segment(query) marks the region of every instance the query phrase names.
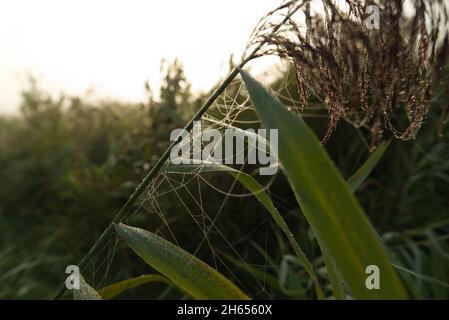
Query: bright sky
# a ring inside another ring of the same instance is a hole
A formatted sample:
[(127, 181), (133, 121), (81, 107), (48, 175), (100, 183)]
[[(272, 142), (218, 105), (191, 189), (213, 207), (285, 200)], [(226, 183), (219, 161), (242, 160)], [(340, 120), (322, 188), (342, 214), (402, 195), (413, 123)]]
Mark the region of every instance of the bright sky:
[(100, 97), (118, 98), (135, 101), (143, 101), (145, 97), (143, 87), (145, 81), (149, 79), (154, 89), (158, 87), (160, 62), (162, 58), (172, 59), (178, 57), (184, 65), (187, 78), (191, 81), (194, 90), (208, 89), (226, 72), (228, 59), (231, 53), (241, 53), (252, 30), (261, 17), (279, 4), (280, 0), (174, 0), (168, 1), (128, 0), (0, 0), (0, 113), (14, 113), (20, 101), (20, 91), (26, 83), (26, 75), (30, 73), (43, 78), (43, 87), (55, 90), (63, 90), (71, 94), (82, 94), (91, 88), (95, 88), (95, 93)]

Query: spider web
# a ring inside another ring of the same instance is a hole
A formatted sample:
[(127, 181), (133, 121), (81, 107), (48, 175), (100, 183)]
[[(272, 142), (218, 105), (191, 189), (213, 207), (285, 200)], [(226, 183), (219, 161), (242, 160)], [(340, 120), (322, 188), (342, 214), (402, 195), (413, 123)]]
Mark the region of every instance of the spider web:
[[(272, 295), (264, 278), (269, 274), (277, 276), (270, 259), (268, 247), (276, 237), (271, 216), (257, 201), (252, 193), (242, 187), (238, 181), (226, 172), (212, 172), (201, 170), (202, 163), (199, 169), (188, 173), (173, 170), (167, 171), (162, 170), (150, 183), (144, 193), (136, 203), (131, 214), (124, 218), (122, 223), (142, 228), (155, 233), (174, 244), (185, 249), (231, 279), (239, 288), (257, 298), (271, 298)], [(201, 118), (202, 130), (216, 129), (222, 132), (226, 129), (234, 129), (261, 128), (260, 122), (241, 79), (235, 79)], [(124, 255), (134, 254), (125, 245), (119, 246), (120, 241), (117, 234), (112, 234), (83, 272), (90, 280), (91, 285), (98, 289), (116, 281), (139, 275), (139, 273), (122, 274), (113, 263), (117, 254)], [(270, 187), (279, 173), (273, 176), (258, 176), (258, 165), (248, 164), (245, 157), (245, 163), (240, 165), (228, 165), (237, 170), (251, 174), (263, 185), (263, 189), (273, 198), (279, 208), (295, 208), (296, 204), (285, 198), (270, 191)], [(278, 90), (274, 93), (280, 99), (290, 102), (289, 109), (304, 116), (320, 116), (317, 112), (317, 106), (302, 106), (287, 89), (289, 76), (287, 76)], [(243, 227), (235, 225), (237, 220), (236, 215), (258, 216)], [(249, 246), (259, 251), (259, 257), (255, 263), (253, 254), (241, 250)], [(193, 146), (194, 135), (191, 130), (189, 143)], [(226, 258), (231, 255), (238, 265)], [(155, 273), (147, 268), (146, 273)], [(242, 278), (242, 269), (247, 271)], [(261, 274), (255, 274), (254, 270), (259, 270)], [(202, 141), (201, 148), (207, 145)], [(245, 144), (245, 155), (248, 148)]]
[[(269, 277), (275, 276), (281, 288), (286, 277), (281, 266), (290, 263), (289, 251), (282, 247), (282, 237), (268, 213), (256, 200), (253, 193), (248, 192), (236, 179), (226, 172), (212, 172), (199, 169), (188, 173), (174, 170), (161, 170), (151, 181), (130, 212), (120, 222), (139, 227), (155, 233), (174, 244), (186, 250), (229, 278), (240, 288), (254, 298), (271, 298), (273, 294)], [(121, 244), (117, 234), (112, 233), (82, 271), (92, 286), (98, 289), (112, 283), (145, 273), (155, 273), (137, 259), (130, 249)], [(227, 129), (237, 129), (260, 128), (260, 123), (246, 91), (240, 79), (234, 79), (200, 120), (203, 130), (216, 129), (222, 132)], [(295, 72), (283, 70), (283, 83), (277, 86), (273, 93), (286, 105), (290, 111), (303, 117), (324, 118), (328, 119), (323, 99), (314, 93), (317, 103), (305, 102), (289, 89), (289, 85), (295, 78)], [(259, 45), (287, 15), (303, 1), (285, 1), (281, 6), (263, 18), (254, 30), (247, 44), (242, 60), (246, 59), (252, 50)], [(298, 208), (296, 202), (287, 196), (274, 193), (271, 188), (280, 174), (270, 177), (254, 175), (258, 168), (252, 164), (245, 163), (241, 165), (233, 165), (234, 169), (253, 175), (263, 186), (261, 190), (268, 193), (282, 213), (287, 213)], [(152, 291), (154, 298), (183, 297), (181, 293), (173, 295), (174, 288), (164, 285)], [(322, 258), (318, 256), (313, 261), (318, 273), (323, 265)], [(360, 129), (356, 129), (366, 150), (370, 148)], [(282, 258), (272, 255), (277, 242), (281, 242), (277, 247), (281, 252)], [(256, 58), (263, 56), (270, 52), (270, 48), (262, 48)], [(288, 28), (280, 27), (278, 32), (289, 32)], [(298, 10), (299, 20), (305, 16)], [(194, 146), (192, 130), (190, 144)], [(305, 289), (310, 290), (310, 283)]]
[[(204, 171), (200, 169), (193, 172), (161, 171), (153, 178), (142, 195), (134, 205), (132, 212), (122, 219), (122, 223), (142, 228), (155, 233), (174, 244), (186, 250), (229, 278), (241, 289), (255, 298), (271, 298), (272, 294), (266, 280), (269, 275), (278, 277), (274, 259), (269, 253), (280, 237), (271, 217), (250, 192), (228, 173)], [(222, 132), (227, 129), (256, 129), (262, 127), (241, 78), (235, 78), (201, 118), (201, 130), (216, 129)], [(111, 283), (145, 273), (157, 273), (137, 261), (131, 250), (124, 245), (119, 245), (120, 239), (114, 232), (82, 271), (85, 277), (94, 288), (101, 288)], [(304, 105), (288, 87), (294, 79), (294, 71), (286, 71), (284, 65), (282, 83), (272, 92), (286, 104), (289, 110), (304, 117), (327, 117), (321, 111), (326, 109), (320, 104)], [(243, 59), (292, 9), (290, 2), (285, 2), (280, 7), (263, 18), (252, 34), (243, 55)], [(280, 172), (272, 176), (253, 175), (258, 169), (257, 165), (249, 164), (245, 156), (245, 163), (240, 165), (228, 165), (237, 170), (251, 174), (263, 185), (263, 190), (269, 194), (279, 208), (290, 210), (298, 205), (282, 195), (271, 192), (270, 188)], [(172, 288), (164, 286), (155, 297), (164, 298), (171, 293)], [(123, 268), (113, 262), (119, 254), (121, 263), (129, 260), (130, 264)], [(189, 142), (195, 151), (194, 137), (191, 129)], [(205, 147), (205, 143), (201, 142), (201, 149)], [(245, 145), (245, 154), (249, 146)]]

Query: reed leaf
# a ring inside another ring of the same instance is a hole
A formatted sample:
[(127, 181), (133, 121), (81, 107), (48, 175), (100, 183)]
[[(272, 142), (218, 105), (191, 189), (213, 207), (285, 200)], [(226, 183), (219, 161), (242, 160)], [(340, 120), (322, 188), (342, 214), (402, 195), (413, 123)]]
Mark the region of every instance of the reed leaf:
[[(240, 72), (258, 114), (265, 128), (279, 130), (279, 159), (282, 167), (290, 183), (301, 208), (319, 241), (327, 247), (341, 273), (351, 290), (354, 297), (360, 299), (406, 299), (406, 294), (401, 281), (392, 267), (378, 235), (345, 181), (316, 136), (300, 117), (296, 117), (260, 84), (242, 69)], [(367, 278), (366, 268), (371, 265), (376, 265), (380, 271), (380, 288), (371, 290), (366, 287), (365, 282)]]
[(230, 300), (248, 299), (250, 298), (221, 274), (188, 252), (153, 233), (147, 231), (142, 229), (131, 227), (120, 223), (114, 225), (117, 232), (127, 244), (141, 259), (195, 299)]
[(98, 291), (102, 298), (107, 300), (112, 299), (120, 295), (126, 291), (145, 284), (155, 282), (160, 282), (172, 285), (172, 283), (168, 279), (163, 276), (155, 274), (150, 274), (146, 275), (142, 275), (124, 280), (114, 283), (106, 287), (104, 287)]

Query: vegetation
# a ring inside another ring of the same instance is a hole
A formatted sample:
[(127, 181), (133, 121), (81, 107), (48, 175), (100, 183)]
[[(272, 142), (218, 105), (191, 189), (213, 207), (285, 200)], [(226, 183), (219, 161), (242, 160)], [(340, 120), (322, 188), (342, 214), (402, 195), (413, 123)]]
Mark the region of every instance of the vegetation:
[[(205, 163), (173, 167), (167, 162), (132, 208), (82, 269), (81, 290), (74, 293), (77, 299), (143, 298), (148, 299), (179, 298), (277, 298), (306, 299), (387, 298), (396, 299), (449, 298), (449, 198), (449, 140), (444, 133), (448, 70), (445, 59), (436, 54), (430, 64), (414, 59), (412, 50), (401, 43), (396, 49), (404, 59), (385, 66), (385, 55), (377, 72), (366, 69), (380, 54), (368, 51), (381, 48), (375, 45), (399, 37), (393, 29), (380, 36), (371, 37), (351, 21), (337, 19), (338, 9), (329, 5), (330, 18), (344, 33), (334, 36), (305, 10), (311, 38), (303, 38), (297, 33), (299, 44), (280, 36), (261, 37), (269, 44), (267, 51), (289, 58), (293, 65), (265, 88), (243, 71), (242, 76), (227, 85), (226, 90), (202, 118), (205, 124), (221, 130), (230, 126), (242, 128), (279, 128), (279, 158), (282, 170), (272, 177), (258, 176), (253, 165), (233, 166)], [(169, 144), (170, 132), (188, 122), (206, 100), (207, 94), (194, 96), (179, 64), (177, 60), (171, 64), (164, 63), (160, 96), (156, 100), (147, 84), (148, 102), (142, 105), (113, 101), (93, 102), (81, 97), (47, 95), (34, 80), (24, 93), (20, 118), (0, 118), (0, 244), (0, 298), (50, 298), (65, 279), (65, 266), (79, 263)], [(372, 291), (365, 288), (366, 266), (372, 264), (381, 267), (381, 289)], [(384, 100), (379, 83), (398, 84), (405, 76), (410, 82), (399, 84), (390, 91), (392, 99)], [(391, 5), (385, 8), (393, 21), (401, 18)], [(349, 89), (362, 80), (365, 96)], [(401, 128), (403, 119), (406, 123), (401, 134), (389, 121), (392, 117)], [(386, 46), (381, 53), (390, 57), (393, 47)], [(324, 83), (344, 83), (349, 87), (331, 87)], [(320, 62), (324, 69), (316, 69), (309, 59)], [(421, 18), (423, 8), (418, 6), (416, 16)], [(391, 136), (385, 133), (383, 126), (391, 130)], [(360, 62), (358, 74), (352, 69)], [(262, 41), (256, 31), (255, 42)], [(367, 103), (360, 109), (360, 99)]]

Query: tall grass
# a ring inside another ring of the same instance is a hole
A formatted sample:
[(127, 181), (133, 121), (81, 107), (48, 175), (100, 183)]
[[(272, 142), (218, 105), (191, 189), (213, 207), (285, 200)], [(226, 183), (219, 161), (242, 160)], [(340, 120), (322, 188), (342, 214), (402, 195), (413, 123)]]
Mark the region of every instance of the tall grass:
[[(114, 298), (124, 294), (158, 297), (161, 290), (138, 290), (151, 286), (168, 287), (170, 297), (247, 299), (259, 297), (253, 282), (263, 281), (265, 298), (366, 298), (370, 299), (447, 298), (449, 294), (447, 265), (448, 249), (447, 199), (449, 168), (446, 161), (447, 139), (435, 140), (435, 132), (443, 133), (447, 114), (447, 73), (442, 66), (446, 61), (447, 35), (439, 48), (434, 41), (440, 21), (433, 21), (429, 38), (420, 24), (426, 16), (426, 2), (416, 1), (414, 17), (404, 20), (400, 1), (379, 1), (389, 18), (386, 32), (367, 32), (361, 24), (364, 8), (360, 1), (349, 1), (356, 19), (352, 19), (329, 1), (325, 1), (327, 16), (311, 16), (306, 2), (290, 1), (281, 6), (292, 15), (298, 9), (308, 18), (307, 37), (299, 30), (293, 19), (285, 19), (282, 25), (296, 36), (295, 40), (277, 32), (255, 34), (256, 50), (249, 54), (240, 66), (261, 54), (274, 53), (291, 60), (295, 76), (287, 93), (279, 90), (282, 103), (247, 74), (241, 73), (263, 127), (280, 129), (282, 174), (278, 176), (270, 189), (262, 192), (262, 184), (249, 173), (226, 167), (200, 166), (167, 170), (166, 174), (176, 171), (210, 173), (214, 178), (225, 173), (250, 192), (256, 201), (234, 202), (225, 211), (228, 221), (222, 225), (245, 239), (244, 245), (238, 244), (238, 257), (220, 248), (215, 251), (234, 268), (219, 271), (210, 256), (189, 246), (197, 235), (182, 216), (178, 198), (161, 197), (159, 205), (176, 226), (177, 244), (155, 234), (166, 230), (151, 217), (142, 217), (149, 231), (114, 223), (128, 217), (156, 174), (167, 169), (165, 163), (170, 147), (165, 141), (171, 128), (188, 119), (187, 129), (208, 110), (216, 98), (231, 86), (240, 69), (234, 68), (221, 86), (211, 94), (195, 116), (176, 107), (176, 97), (170, 97), (153, 109), (150, 120), (145, 108), (112, 103), (98, 109), (77, 98), (51, 99), (34, 88), (24, 95), (23, 119), (2, 121), (2, 128), (10, 127), (14, 133), (0, 132), (0, 164), (9, 170), (0, 173), (2, 179), (0, 212), (9, 225), (0, 236), (9, 245), (16, 238), (11, 230), (28, 229), (28, 234), (16, 245), (3, 248), (0, 252), (1, 280), (0, 296), (46, 296), (60, 277), (38, 281), (51, 265), (61, 266), (72, 263), (87, 251), (81, 267), (95, 260), (112, 242), (110, 236), (115, 230), (131, 250), (122, 250), (123, 258), (105, 263), (117, 273), (110, 285), (82, 282), (83, 290), (75, 297), (89, 299)], [(305, 109), (310, 104), (317, 104), (329, 114), (329, 123), (307, 118), (307, 123), (282, 106), (289, 102), (285, 95)], [(367, 265), (380, 266), (380, 290), (368, 290), (365, 284)], [(406, 140), (417, 138), (415, 143), (403, 144), (392, 141), (388, 150), (381, 142), (387, 139), (391, 136)], [(245, 234), (262, 223), (270, 224), (270, 240), (265, 233)], [(138, 264), (135, 253), (158, 273), (148, 274), (147, 266)], [(371, 139), (368, 146), (372, 150), (381, 145), (371, 157), (366, 154), (365, 139)], [(95, 247), (88, 250), (106, 224), (107, 229)], [(57, 246), (59, 254), (47, 254), (48, 248)], [(324, 128), (326, 147), (318, 143)], [(60, 253), (72, 247), (77, 249), (64, 257)], [(191, 111), (199, 107), (184, 99)], [(210, 193), (207, 206), (217, 199)], [(141, 185), (136, 185), (145, 171), (146, 177)], [(404, 28), (406, 36), (391, 26)], [(247, 264), (242, 257), (259, 263)], [(32, 244), (37, 250), (22, 249)], [(220, 176), (219, 183), (225, 184), (226, 178)], [(164, 119), (159, 127), (156, 119)], [(118, 211), (113, 220), (111, 214)]]

